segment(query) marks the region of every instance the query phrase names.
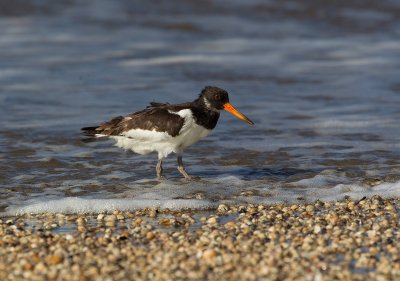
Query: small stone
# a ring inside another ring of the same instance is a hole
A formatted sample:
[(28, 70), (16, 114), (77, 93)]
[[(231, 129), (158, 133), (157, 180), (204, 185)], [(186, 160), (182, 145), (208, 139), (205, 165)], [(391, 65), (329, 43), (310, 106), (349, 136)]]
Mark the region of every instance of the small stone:
[(150, 210), (149, 208), (149, 213), (148, 214), (150, 218), (155, 218), (157, 215), (157, 210), (155, 208), (151, 208)]
[(146, 234), (146, 238), (150, 240), (155, 238), (155, 233), (153, 232), (149, 232)]
[(87, 231), (86, 230), (86, 227), (84, 225), (80, 225), (77, 227), (78, 231), (83, 232)]
[(376, 210), (380, 207), (376, 204), (371, 204), (370, 207), (371, 210)]
[(143, 219), (139, 218), (135, 219), (132, 223), (133, 225), (137, 226), (143, 223)]
[(212, 249), (208, 249), (203, 252), (202, 257), (203, 259), (209, 262), (213, 262), (215, 259), (215, 258), (217, 255), (216, 251)]
[(105, 214), (100, 214), (97, 216), (97, 220), (101, 221), (102, 220), (105, 218)]
[(306, 207), (306, 211), (311, 213), (315, 211), (315, 207), (312, 205), (307, 205)]
[(76, 221), (77, 224), (80, 225), (85, 224), (87, 220), (85, 219), (87, 218), (79, 217)]
[(165, 218), (161, 218), (159, 221), (159, 223), (160, 225), (169, 226), (173, 224), (174, 223), (173, 219)]
[(58, 255), (51, 255), (46, 258), (46, 260), (47, 264), (51, 265), (55, 265), (61, 263), (63, 261), (63, 257)]
[(209, 217), (211, 218), (207, 219), (207, 224), (217, 224), (218, 222), (217, 218), (215, 217)]
[(25, 263), (23, 266), (23, 270), (28, 271), (34, 270), (33, 269), (33, 265), (30, 263)]
[(237, 224), (235, 222), (231, 221), (226, 223), (225, 222), (225, 227), (232, 228), (236, 227)]
[(106, 226), (111, 227), (115, 227), (116, 223), (115, 220), (109, 220), (111, 221), (106, 221), (105, 224)]
[(386, 210), (392, 212), (390, 211), (395, 211), (395, 207), (391, 204), (387, 205), (385, 208)]
[(45, 264), (42, 262), (40, 262), (36, 264), (34, 268), (34, 271), (38, 273), (42, 273), (42, 274), (46, 272), (47, 270)]
[(222, 213), (226, 213), (229, 209), (225, 204), (220, 204), (217, 209), (218, 212)]
[(109, 215), (105, 216), (104, 220), (107, 222), (111, 222), (116, 221), (117, 217), (114, 215)]

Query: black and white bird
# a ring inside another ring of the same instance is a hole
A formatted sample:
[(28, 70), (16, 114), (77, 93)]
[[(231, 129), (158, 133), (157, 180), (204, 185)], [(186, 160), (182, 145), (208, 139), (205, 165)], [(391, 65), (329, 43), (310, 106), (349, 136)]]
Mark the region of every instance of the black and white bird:
[(179, 104), (159, 103), (152, 102), (146, 109), (124, 116), (119, 116), (98, 126), (81, 128), (87, 136), (99, 138), (106, 137), (116, 140), (116, 146), (142, 155), (154, 152), (158, 152), (158, 162), (156, 166), (157, 177), (162, 179), (162, 163), (163, 159), (173, 152), (177, 154), (178, 170), (186, 179), (191, 179), (183, 166), (182, 155), (184, 149), (205, 137), (215, 128), (219, 118), (221, 110), (225, 110), (251, 125), (255, 125), (252, 121), (233, 107), (230, 103), (227, 91), (217, 87), (207, 86), (202, 91), (198, 98), (192, 102)]

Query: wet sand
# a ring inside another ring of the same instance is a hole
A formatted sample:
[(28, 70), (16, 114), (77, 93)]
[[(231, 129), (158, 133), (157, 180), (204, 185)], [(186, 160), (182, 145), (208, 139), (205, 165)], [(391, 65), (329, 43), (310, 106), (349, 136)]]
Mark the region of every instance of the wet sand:
[(183, 211), (162, 211), (154, 209), (91, 215), (44, 214), (2, 218), (0, 225), (0, 280), (7, 280), (400, 280), (400, 251), (398, 244), (400, 237), (399, 209), (400, 199), (384, 199), (377, 196), (359, 201), (346, 200), (341, 202), (288, 205), (279, 204), (270, 206), (258, 205), (229, 206), (221, 205), (217, 209), (203, 212)]

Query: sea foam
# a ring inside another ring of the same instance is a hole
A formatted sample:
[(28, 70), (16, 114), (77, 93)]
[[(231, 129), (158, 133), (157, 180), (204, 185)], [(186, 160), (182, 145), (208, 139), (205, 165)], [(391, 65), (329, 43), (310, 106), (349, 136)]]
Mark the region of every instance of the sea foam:
[[(141, 189), (133, 188), (121, 196), (125, 198), (106, 198), (70, 197), (48, 199), (39, 197), (19, 206), (10, 206), (4, 215), (17, 215), (29, 213), (88, 213), (111, 212), (116, 210), (125, 211), (133, 211), (138, 209), (147, 208), (172, 209), (172, 210), (187, 209), (200, 210), (204, 209), (215, 208), (220, 204), (266, 204), (312, 202), (316, 200), (327, 201), (343, 200), (347, 196), (356, 200), (365, 196), (370, 197), (374, 195), (379, 195), (385, 198), (400, 196), (400, 181), (392, 183), (387, 182), (371, 187), (365, 187), (360, 184), (338, 184), (328, 187), (322, 185), (317, 188), (316, 183), (326, 183), (332, 180), (331, 176), (318, 175), (308, 181), (304, 180), (292, 183), (293, 187), (274, 187), (264, 183), (251, 181), (246, 185), (245, 181), (232, 177), (216, 179), (211, 187), (210, 181), (193, 183), (186, 183), (177, 185), (167, 181), (149, 188)], [(256, 192), (246, 193), (241, 190)]]

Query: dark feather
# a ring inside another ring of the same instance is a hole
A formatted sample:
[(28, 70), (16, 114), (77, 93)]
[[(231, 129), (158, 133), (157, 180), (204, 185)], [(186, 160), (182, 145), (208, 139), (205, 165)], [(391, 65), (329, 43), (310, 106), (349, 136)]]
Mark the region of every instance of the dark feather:
[(107, 136), (119, 136), (132, 129), (140, 129), (161, 132), (165, 132), (174, 137), (178, 135), (185, 121), (180, 115), (172, 113), (185, 109), (191, 109), (197, 124), (203, 126), (208, 129), (214, 129), (217, 123), (219, 117), (219, 113), (214, 111), (209, 111), (195, 101), (196, 102), (172, 105), (168, 103), (151, 102), (149, 106), (145, 109), (129, 115), (125, 117), (121, 116), (116, 117), (109, 121), (101, 124), (96, 127), (88, 127), (82, 128), (86, 136), (95, 136), (99, 134)]
[(150, 102), (150, 105), (146, 107), (149, 108), (154, 107), (169, 106), (170, 104), (171, 103), (166, 103), (154, 102)]
[(109, 121), (104, 123), (97, 127), (90, 127), (82, 128), (87, 136), (95, 136), (96, 134), (100, 134), (108, 136), (115, 136), (122, 135), (126, 132), (133, 129), (139, 129), (162, 132), (166, 132), (172, 136), (177, 136), (184, 123), (184, 119), (178, 115), (169, 112), (170, 104), (155, 103), (151, 103), (151, 105), (144, 110), (128, 115), (125, 117), (119, 116)]
[(80, 129), (82, 130), (84, 135), (87, 136), (95, 136), (97, 127), (95, 126), (91, 126), (93, 127), (84, 127)]

